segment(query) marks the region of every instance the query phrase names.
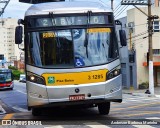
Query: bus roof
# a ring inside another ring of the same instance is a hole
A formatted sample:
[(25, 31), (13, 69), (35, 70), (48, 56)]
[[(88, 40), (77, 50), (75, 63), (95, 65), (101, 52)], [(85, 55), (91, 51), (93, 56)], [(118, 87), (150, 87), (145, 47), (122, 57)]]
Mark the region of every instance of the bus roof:
[(33, 5), (26, 11), (25, 16), (36, 15), (50, 14), (49, 13), (49, 12), (53, 12), (53, 14), (57, 14), (74, 13), (85, 13), (89, 11), (96, 12), (112, 12), (112, 11), (109, 6), (103, 4), (99, 2), (83, 1), (71, 2), (72, 1), (68, 2), (54, 2), (42, 3)]

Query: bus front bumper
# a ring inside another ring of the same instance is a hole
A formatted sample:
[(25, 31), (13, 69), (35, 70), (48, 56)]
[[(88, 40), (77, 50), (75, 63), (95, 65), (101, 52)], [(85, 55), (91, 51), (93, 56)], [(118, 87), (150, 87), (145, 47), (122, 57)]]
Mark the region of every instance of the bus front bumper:
[[(105, 82), (88, 84), (78, 85), (65, 86), (53, 87), (47, 87), (43, 85), (39, 85), (34, 83), (28, 82), (27, 81), (28, 95), (28, 107), (30, 108), (35, 107), (54, 106), (66, 106), (70, 105), (89, 104), (96, 104), (106, 102), (122, 102), (122, 87), (121, 83), (122, 77), (121, 75), (118, 76)], [(69, 98), (70, 95), (80, 95), (78, 94), (83, 94), (85, 95), (85, 99), (76, 101), (70, 101)], [(74, 90), (78, 88), (81, 91), (78, 93), (74, 92), (76, 91)], [(88, 95), (91, 94), (91, 96)]]
[(11, 89), (15, 86), (14, 85), (13, 83), (9, 84), (0, 84), (0, 90), (7, 89)]

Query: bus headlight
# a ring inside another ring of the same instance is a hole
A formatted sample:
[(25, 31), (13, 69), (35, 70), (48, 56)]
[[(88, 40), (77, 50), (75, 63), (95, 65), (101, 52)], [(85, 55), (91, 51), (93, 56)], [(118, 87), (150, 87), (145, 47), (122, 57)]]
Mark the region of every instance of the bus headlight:
[(35, 77), (34, 76), (30, 76), (30, 80), (33, 81), (35, 81)]
[(111, 79), (121, 74), (121, 66), (119, 66), (117, 67), (111, 71), (107, 74), (107, 80)]
[(37, 75), (29, 72), (27, 72), (27, 80), (31, 82), (38, 83), (36, 84), (41, 84), (45, 85), (45, 81), (43, 77)]

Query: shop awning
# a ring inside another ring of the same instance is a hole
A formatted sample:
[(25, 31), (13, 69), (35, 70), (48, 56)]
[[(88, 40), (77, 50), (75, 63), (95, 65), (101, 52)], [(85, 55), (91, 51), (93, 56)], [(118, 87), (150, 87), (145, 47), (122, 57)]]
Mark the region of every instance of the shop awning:
[[(153, 62), (153, 66), (160, 66), (160, 62)], [(143, 66), (148, 66), (147, 62), (143, 62)]]

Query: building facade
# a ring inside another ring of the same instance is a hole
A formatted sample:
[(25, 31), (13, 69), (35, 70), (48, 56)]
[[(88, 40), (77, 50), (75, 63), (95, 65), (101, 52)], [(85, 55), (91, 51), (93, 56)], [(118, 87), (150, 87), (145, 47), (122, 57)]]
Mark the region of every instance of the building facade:
[(1, 60), (1, 66), (3, 62), (4, 63), (8, 65), (13, 65), (14, 63), (14, 61), (20, 60), (20, 55), (21, 55), (23, 51), (18, 48), (18, 45), (15, 45), (15, 28), (17, 25), (17, 19), (9, 18), (3, 19), (5, 18), (1, 18), (0, 21), (0, 54), (3, 55), (4, 55), (4, 60)]
[[(123, 88), (128, 88), (133, 87), (135, 89), (139, 88), (137, 86), (137, 78), (136, 65), (137, 67), (136, 63), (136, 59), (135, 59), (136, 52), (129, 48), (130, 44), (130, 40), (128, 39), (127, 40), (128, 43), (127, 46), (122, 47), (120, 44), (120, 38), (119, 41), (119, 45), (120, 49), (119, 50), (121, 62), (122, 79), (122, 84)], [(120, 26), (116, 26), (117, 34), (119, 38), (119, 30), (121, 29), (125, 30), (126, 34), (126, 37), (129, 38), (130, 34), (129, 31), (130, 33), (130, 28), (127, 24), (127, 17), (122, 17), (124, 18), (117, 19), (122, 23), (122, 27)], [(133, 55), (134, 55), (133, 57), (135, 58), (131, 58), (132, 56)]]
[[(128, 45), (130, 50), (135, 52), (135, 60), (137, 67), (136, 65), (137, 79), (137, 89), (140, 84), (149, 82), (149, 72), (148, 67), (147, 54), (149, 49), (148, 44), (148, 29), (147, 16), (145, 15), (137, 9), (135, 8), (134, 8), (127, 11), (127, 24), (129, 28), (129, 35), (128, 37), (129, 41), (129, 45)], [(153, 55), (154, 73), (154, 80), (155, 86), (156, 86), (160, 85), (160, 19), (158, 19), (153, 21), (153, 35), (152, 39), (153, 43)], [(159, 3), (157, 0), (155, 3), (156, 6), (153, 6), (152, 9), (152, 15), (158, 15), (160, 18), (160, 10)], [(144, 8), (140, 8), (141, 10), (147, 14), (148, 14), (148, 8), (146, 7), (142, 7)]]

